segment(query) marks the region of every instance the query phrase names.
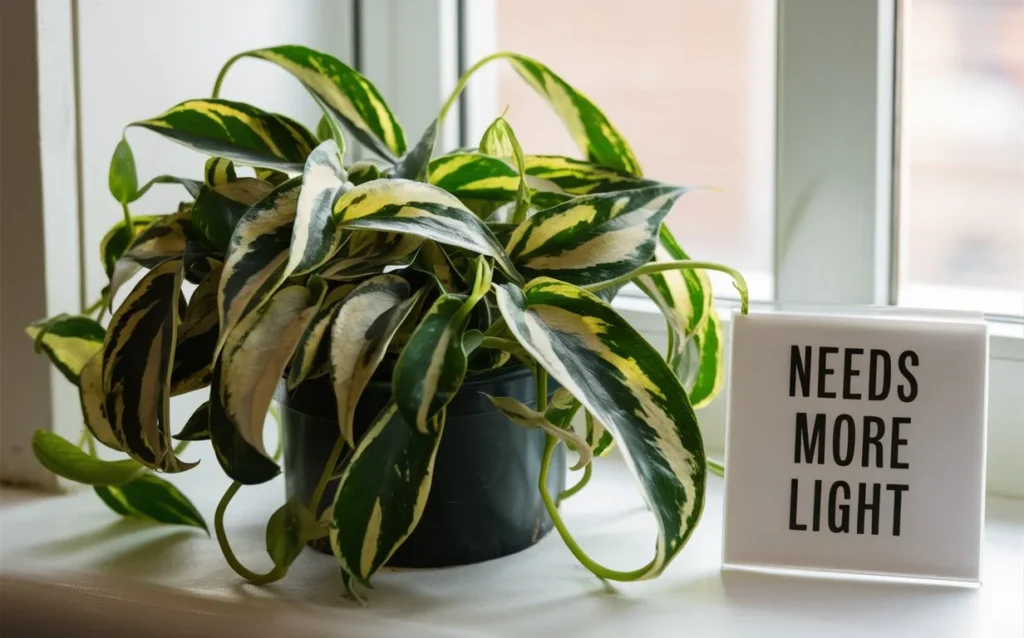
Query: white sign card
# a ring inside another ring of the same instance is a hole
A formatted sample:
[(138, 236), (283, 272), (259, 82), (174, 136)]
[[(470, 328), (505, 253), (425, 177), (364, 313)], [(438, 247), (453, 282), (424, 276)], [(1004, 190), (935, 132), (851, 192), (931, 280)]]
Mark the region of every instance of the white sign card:
[(984, 508), (985, 435), (988, 339), (984, 322), (874, 316), (846, 316), (767, 312), (733, 316), (727, 438), (723, 563), (727, 566), (818, 570), (973, 581), (979, 580)]

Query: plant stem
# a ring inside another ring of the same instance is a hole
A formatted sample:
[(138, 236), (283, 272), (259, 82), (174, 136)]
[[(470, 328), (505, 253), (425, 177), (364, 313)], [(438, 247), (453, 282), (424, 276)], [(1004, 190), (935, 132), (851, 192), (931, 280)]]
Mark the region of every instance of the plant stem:
[(471, 76), (481, 67), (494, 60), (510, 56), (511, 54), (507, 52), (498, 52), (487, 56), (478, 61), (469, 68), (462, 76), (459, 80), (456, 86), (444, 104), (438, 116), (438, 128), (440, 126), (449, 111), (465, 88)]
[(249, 52), (244, 52), (230, 58), (223, 66), (216, 79), (212, 94), (212, 98), (217, 99), (219, 96), (222, 84), (228, 70), (236, 61), (248, 53)]
[(592, 474), (592, 468), (593, 460), (585, 466), (583, 476), (575, 485), (559, 494), (558, 501), (560, 502), (574, 495), (583, 489), (588, 484)]
[(481, 341), (479, 347), (484, 348), (502, 350), (510, 353), (523, 352), (522, 348), (518, 342), (514, 340), (495, 337), (485, 337)]
[(730, 267), (712, 262), (689, 260), (677, 260), (679, 261), (657, 262), (649, 263), (630, 273), (616, 278), (583, 287), (589, 291), (594, 292), (628, 283), (634, 279), (641, 276), (671, 270), (699, 269), (712, 270), (723, 272), (731, 276), (740, 295), (741, 307), (741, 312), (746, 315), (748, 311), (748, 288), (745, 280), (741, 273)]
[(264, 574), (257, 574), (244, 567), (238, 560), (232, 551), (228, 542), (224, 526), (223, 520), (226, 509), (235, 494), (242, 485), (234, 481), (227, 490), (218, 505), (215, 514), (214, 524), (216, 536), (222, 552), (229, 565), (237, 574), (256, 585), (268, 584), (281, 579), (287, 572), (287, 567), (275, 566), (271, 571)]
[(87, 428), (83, 427), (83, 429), (76, 447), (81, 448), (87, 447), (87, 443), (89, 436), (89, 432)]
[(538, 364), (535, 369), (535, 377), (537, 400), (537, 411), (541, 413), (545, 412), (547, 408), (548, 396), (548, 379), (546, 370)]
[(97, 455), (95, 443), (94, 439), (90, 434), (86, 438), (86, 442), (89, 453), (92, 457)]
[(706, 461), (707, 469), (709, 472), (717, 475), (724, 478), (725, 472), (725, 467), (723, 462), (715, 460), (709, 457), (707, 457)]
[(122, 202), (122, 208), (124, 221), (127, 234), (128, 232), (129, 242), (135, 238), (135, 229), (127, 203)]
[(545, 448), (538, 485), (544, 503), (557, 531), (568, 548), (581, 564), (601, 579), (620, 581), (631, 581), (636, 580), (648, 572), (654, 561), (639, 569), (627, 572), (610, 569), (598, 563), (592, 559), (580, 548), (562, 520), (555, 504), (547, 489), (547, 481), (550, 468), (550, 463), (557, 441), (552, 435), (548, 435)]
[(345, 442), (343, 438), (339, 436), (330, 454), (320, 478), (312, 496), (308, 509), (315, 517), (319, 519), (319, 505), (327, 486), (345, 446)]

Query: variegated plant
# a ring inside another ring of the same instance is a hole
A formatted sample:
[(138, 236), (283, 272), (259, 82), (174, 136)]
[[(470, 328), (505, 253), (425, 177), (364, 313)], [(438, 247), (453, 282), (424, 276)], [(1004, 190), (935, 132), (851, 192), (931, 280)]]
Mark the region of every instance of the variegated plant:
[[(694, 409), (710, 401), (722, 384), (722, 334), (705, 269), (724, 271), (734, 277), (745, 311), (747, 290), (741, 276), (729, 267), (689, 260), (663, 221), (686, 188), (645, 179), (627, 142), (594, 104), (540, 62), (506, 52), (484, 59), (469, 71), (420, 140), (410, 147), (398, 121), (368, 79), (330, 56), (297, 45), (241, 53), (223, 67), (212, 98), (187, 100), (153, 118), (131, 123), (211, 156), (202, 179), (159, 176), (140, 187), (128, 141), (118, 143), (110, 169), (110, 188), (125, 216), (103, 239), (100, 257), (111, 282), (90, 312), (113, 309), (107, 327), (87, 316), (59, 316), (31, 326), (27, 332), (79, 390), (86, 429), (79, 447), (45, 432), (36, 436), (35, 451), (45, 466), (73, 480), (91, 484), (114, 510), (167, 522), (206, 526), (187, 499), (155, 474), (185, 471), (196, 465), (180, 457), (186, 441), (209, 440), (225, 473), (234, 481), (216, 511), (215, 529), (231, 567), (254, 583), (282, 578), (306, 541), (328, 536), (350, 592), (370, 579), (414, 529), (425, 506), (448, 403), (468, 376), (503, 366), (530, 366), (538, 386), (536, 409), (508, 397), (491, 397), (495, 406), (517, 424), (548, 434), (539, 490), (559, 533), (582, 563), (601, 578), (629, 580), (658, 576), (685, 544), (702, 514), (707, 464)], [(240, 486), (266, 482), (279, 474), (278, 458), (265, 449), (263, 427), (275, 387), (284, 378), (290, 389), (318, 376), (328, 377), (337, 397), (338, 439), (310, 504), (289, 500), (268, 521), (268, 551), (276, 566), (267, 574), (254, 574), (237, 562), (224, 536), (223, 511)], [(558, 514), (557, 502), (584, 487), (594, 457), (606, 454), (616, 441), (658, 523), (658, 538), (651, 563), (631, 572), (616, 572), (593, 562), (575, 543)], [(583, 159), (524, 154), (509, 124), (499, 116), (475, 148), (437, 155), (434, 135), (471, 74), (482, 64), (502, 58), (552, 105), (583, 152)], [(220, 83), (234, 61), (244, 56), (265, 60), (295, 75), (324, 112), (315, 134), (295, 120), (218, 97)], [(651, 297), (671, 327), (668, 352), (659, 353), (613, 308), (612, 297), (629, 282)], [(180, 184), (189, 198), (167, 216), (132, 216), (128, 207), (154, 184)], [(560, 441), (573, 450), (584, 481), (562, 495), (548, 495), (545, 485), (553, 450)], [(354, 408), (371, 378), (392, 378), (393, 398), (372, 423), (356, 428)], [(208, 387), (208, 399), (183, 426), (170, 423), (169, 398)], [(333, 508), (320, 517), (314, 510), (346, 449)], [(345, 134), (376, 158), (346, 165)], [(128, 456), (119, 462), (96, 459), (93, 439)], [(119, 305), (114, 295), (141, 270), (146, 271)], [(548, 402), (548, 376), (561, 385)], [(196, 285), (187, 302), (182, 282)]]

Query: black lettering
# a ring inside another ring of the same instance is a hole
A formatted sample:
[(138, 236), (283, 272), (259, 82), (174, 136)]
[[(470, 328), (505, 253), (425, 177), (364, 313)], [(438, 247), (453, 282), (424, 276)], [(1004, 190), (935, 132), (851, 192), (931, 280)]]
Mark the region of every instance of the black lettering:
[[(845, 414), (841, 414), (836, 418), (833, 433), (833, 457), (835, 462), (840, 466), (848, 466), (852, 461), (855, 450), (855, 426), (852, 416)], [(844, 424), (846, 425), (846, 449), (845, 454), (841, 454), (840, 450), (842, 443), (841, 429)]]
[(812, 523), (812, 531), (820, 531), (821, 507), (822, 480), (819, 479), (814, 482), (813, 518)]
[[(885, 422), (882, 418), (875, 416), (864, 416), (862, 447), (862, 467), (868, 467), (869, 463), (870, 453), (869, 446), (874, 448), (875, 467), (879, 468), (883, 467), (883, 446), (881, 441), (885, 433)], [(878, 429), (872, 434), (872, 429)]]
[(893, 492), (894, 499), (893, 514), (893, 536), (900, 536), (901, 524), (901, 518), (902, 496), (903, 492), (909, 491), (909, 485), (905, 484), (887, 484), (886, 489)]
[[(836, 481), (830, 489), (829, 500), (829, 518), (828, 522), (830, 531), (834, 533), (849, 533), (849, 505), (845, 504), (837, 505), (837, 493), (841, 488), (844, 494), (842, 498), (847, 501), (850, 497), (850, 486), (844, 481)], [(837, 512), (842, 513), (841, 522), (837, 524), (836, 519)]]
[(826, 382), (826, 378), (834, 373), (834, 369), (829, 367), (827, 357), (831, 354), (838, 354), (839, 350), (837, 347), (825, 346), (819, 348), (818, 387), (818, 398), (836, 398), (836, 392), (825, 391)]
[(877, 483), (873, 483), (873, 501), (867, 502), (867, 483), (860, 482), (858, 489), (858, 509), (857, 534), (865, 534), (865, 514), (869, 509), (871, 512), (871, 535), (878, 535), (879, 531), (879, 516), (881, 497), (881, 484)]
[(789, 529), (796, 531), (805, 531), (807, 528), (806, 524), (797, 523), (797, 509), (798, 487), (798, 479), (794, 477), (791, 481), (791, 495), (790, 508)]
[(890, 467), (894, 469), (909, 469), (909, 463), (899, 461), (899, 449), (907, 444), (907, 439), (900, 437), (900, 426), (904, 424), (910, 424), (911, 420), (909, 417), (894, 417), (892, 421), (892, 429), (891, 454)]
[[(814, 463), (813, 457), (817, 449), (817, 464), (824, 464), (825, 442), (825, 414), (816, 414), (813, 429), (813, 436), (808, 433), (808, 418), (807, 413), (799, 412), (796, 414), (795, 463)], [(801, 461), (801, 448), (804, 453), (804, 461)]]
[(791, 349), (790, 382), (789, 397), (796, 397), (796, 385), (798, 378), (800, 382), (802, 397), (808, 397), (810, 392), (810, 380), (812, 353), (812, 346), (805, 346), (804, 350), (806, 360), (801, 356), (800, 347), (792, 344)]
[(844, 356), (843, 398), (849, 400), (858, 400), (862, 398), (861, 394), (852, 392), (852, 378), (860, 375), (860, 371), (853, 368), (853, 356), (858, 355), (863, 355), (864, 350), (860, 348), (846, 348)]
[[(891, 359), (889, 354), (886, 350), (870, 349), (870, 355), (869, 376), (868, 399), (874, 401), (878, 401), (885, 400), (888, 396), (890, 391), (891, 375)], [(877, 382), (879, 379), (880, 374), (881, 384), (881, 388)]]
[(910, 362), (910, 366), (917, 367), (919, 364), (919, 358), (916, 352), (912, 351), (905, 351), (899, 356), (898, 365), (900, 371), (907, 383), (908, 389), (905, 394), (903, 384), (899, 384), (897, 389), (900, 400), (906, 403), (914, 401), (918, 394), (918, 386), (916, 378), (909, 370), (908, 359)]

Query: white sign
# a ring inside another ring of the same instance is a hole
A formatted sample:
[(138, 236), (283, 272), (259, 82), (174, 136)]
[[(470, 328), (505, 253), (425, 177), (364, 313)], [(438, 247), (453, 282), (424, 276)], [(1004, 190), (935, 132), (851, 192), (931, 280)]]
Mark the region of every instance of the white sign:
[(832, 316), (774, 312), (733, 317), (732, 326), (723, 562), (728, 565), (837, 571), (978, 581), (982, 540), (988, 339), (985, 323), (876, 316)]

